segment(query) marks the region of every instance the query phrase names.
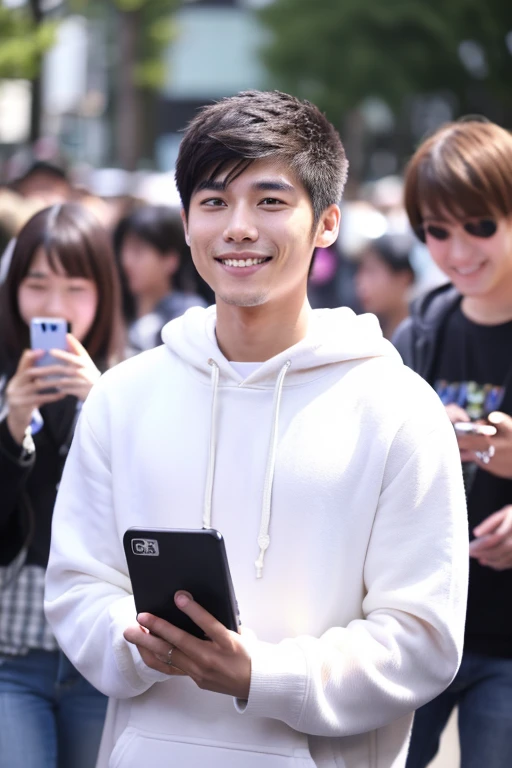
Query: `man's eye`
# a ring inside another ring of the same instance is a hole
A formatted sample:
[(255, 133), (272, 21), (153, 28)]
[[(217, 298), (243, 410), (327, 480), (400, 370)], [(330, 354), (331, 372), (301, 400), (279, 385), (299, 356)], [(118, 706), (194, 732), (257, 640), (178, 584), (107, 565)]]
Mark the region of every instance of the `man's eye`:
[(269, 197), (262, 200), (262, 204), (267, 205), (281, 205), (285, 204), (281, 200), (274, 198)]
[(224, 201), (219, 198), (211, 198), (203, 201), (202, 201), (201, 205), (211, 207), (219, 207), (223, 205), (224, 205)]

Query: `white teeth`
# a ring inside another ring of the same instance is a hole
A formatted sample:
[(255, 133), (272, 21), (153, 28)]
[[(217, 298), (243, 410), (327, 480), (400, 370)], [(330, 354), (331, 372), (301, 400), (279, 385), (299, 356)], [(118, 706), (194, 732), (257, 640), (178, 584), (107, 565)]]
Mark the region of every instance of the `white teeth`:
[(264, 258), (260, 259), (254, 259), (250, 258), (243, 260), (227, 259), (221, 260), (224, 265), (231, 267), (248, 267), (260, 264), (266, 260)]
[(454, 271), (463, 276), (467, 276), (472, 274), (479, 270), (482, 265), (480, 264), (475, 266), (463, 269), (464, 268), (454, 268)]

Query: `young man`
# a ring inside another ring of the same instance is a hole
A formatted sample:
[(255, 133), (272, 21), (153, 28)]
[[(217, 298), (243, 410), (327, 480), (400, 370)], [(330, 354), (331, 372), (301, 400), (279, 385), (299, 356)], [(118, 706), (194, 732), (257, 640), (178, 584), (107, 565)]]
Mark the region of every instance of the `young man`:
[[(114, 699), (104, 743), (112, 768), (150, 765), (246, 767), (329, 766), (396, 768), (403, 767), (413, 710), (446, 688), (458, 668), (465, 604), (467, 557), (465, 505), (456, 441), (439, 399), (421, 379), (405, 367), (371, 316), (357, 318), (349, 309), (312, 312), (305, 293), (313, 247), (327, 247), (336, 240), (347, 164), (338, 134), (316, 107), (281, 93), (247, 92), (205, 108), (189, 126), (181, 146), (177, 169), (185, 230), (198, 271), (216, 293), (216, 307), (192, 309), (163, 330), (164, 345), (122, 364), (101, 380), (84, 409), (60, 489), (47, 586), (47, 614), (61, 645), (83, 674)], [(217, 528), (224, 536), (243, 626), (240, 634), (228, 631), (185, 594), (176, 593), (175, 602), (211, 639), (202, 641), (149, 614), (136, 615), (121, 541), (126, 528), (139, 527)]]
[(426, 296), (412, 317), (397, 332), (395, 342), (405, 362), (427, 379), (439, 393), (457, 433), (467, 490), (471, 546), (470, 582), (464, 653), (460, 671), (448, 690), (417, 712), (407, 767), (425, 767), (437, 751), (439, 738), (453, 708), (458, 705), (462, 768), (509, 768), (512, 764), (512, 616), (508, 608), (512, 587), (512, 203), (512, 135), (494, 124), (471, 121), (446, 125), (424, 143), (411, 160), (406, 176), (406, 205), (411, 224), (428, 247), (435, 262), (452, 282)]

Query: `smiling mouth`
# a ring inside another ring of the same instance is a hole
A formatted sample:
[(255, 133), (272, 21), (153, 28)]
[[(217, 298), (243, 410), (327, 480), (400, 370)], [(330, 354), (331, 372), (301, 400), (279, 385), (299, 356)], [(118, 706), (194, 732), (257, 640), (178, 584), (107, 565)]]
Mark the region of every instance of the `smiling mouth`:
[(465, 268), (460, 268), (454, 267), (452, 268), (455, 273), (461, 276), (470, 276), (476, 273), (484, 266), (485, 262), (479, 264), (471, 267)]
[(224, 266), (242, 268), (256, 266), (267, 262), (271, 260), (271, 257), (264, 257), (260, 258), (249, 258), (241, 259), (225, 258), (220, 258), (214, 259), (218, 262), (224, 265)]

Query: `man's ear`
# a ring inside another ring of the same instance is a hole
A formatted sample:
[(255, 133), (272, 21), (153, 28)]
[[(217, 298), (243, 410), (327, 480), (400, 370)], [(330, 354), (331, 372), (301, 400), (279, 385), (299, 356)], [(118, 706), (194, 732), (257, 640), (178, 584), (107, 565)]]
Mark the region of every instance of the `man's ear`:
[(180, 210), (180, 214), (184, 229), (185, 239), (186, 242), (189, 247), (190, 245), (190, 240), (188, 232), (188, 226), (187, 217), (184, 209), (182, 207)]
[(315, 247), (327, 248), (335, 243), (338, 237), (341, 217), (339, 205), (333, 204), (324, 210), (317, 225), (315, 241)]

